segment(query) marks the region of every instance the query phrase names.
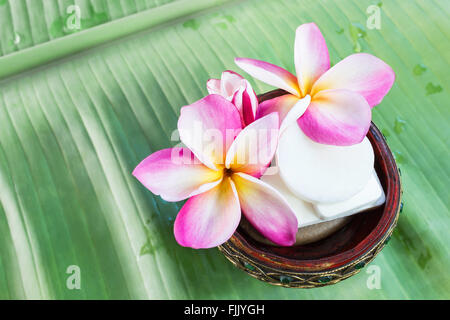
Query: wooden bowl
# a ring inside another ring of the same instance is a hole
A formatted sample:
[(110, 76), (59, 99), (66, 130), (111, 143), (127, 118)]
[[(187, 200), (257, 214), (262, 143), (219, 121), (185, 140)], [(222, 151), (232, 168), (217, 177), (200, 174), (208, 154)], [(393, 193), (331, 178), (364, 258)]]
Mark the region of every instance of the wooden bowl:
[[(371, 262), (387, 243), (396, 225), (401, 207), (401, 185), (400, 176), (393, 156), (383, 136), (377, 127), (372, 123), (367, 136), (373, 147), (375, 155), (375, 168), (386, 195), (386, 201), (384, 205), (364, 213), (351, 216), (351, 220), (342, 228), (321, 240), (307, 244), (288, 247), (274, 246), (258, 242), (240, 225), (232, 237), (225, 243), (219, 246), (219, 250), (236, 266), (256, 278), (274, 285), (299, 288), (311, 288), (334, 284), (357, 273), (366, 265)], [(260, 102), (285, 94), (284, 90), (276, 90), (257, 96)]]

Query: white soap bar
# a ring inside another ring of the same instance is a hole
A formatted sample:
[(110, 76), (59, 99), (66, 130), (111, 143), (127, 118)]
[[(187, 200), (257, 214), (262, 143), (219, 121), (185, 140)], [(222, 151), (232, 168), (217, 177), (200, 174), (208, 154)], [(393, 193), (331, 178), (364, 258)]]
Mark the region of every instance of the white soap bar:
[(349, 199), (344, 201), (329, 204), (319, 203), (313, 204), (315, 210), (321, 219), (326, 220), (330, 220), (354, 214), (372, 208), (382, 205), (385, 201), (385, 194), (375, 171), (374, 169), (373, 173), (364, 189)]
[(294, 195), (310, 202), (325, 203), (333, 203), (347, 200), (361, 191), (368, 183), (374, 167), (374, 152), (370, 142), (366, 136), (361, 143), (349, 146), (336, 146), (317, 143), (306, 136), (296, 122), (286, 128), (280, 137), (276, 157), (281, 177), (284, 183)]
[(278, 190), (285, 198), (297, 217), (299, 228), (308, 226), (327, 221), (355, 214), (382, 205), (385, 201), (385, 193), (374, 170), (368, 183), (364, 189), (350, 199), (340, 202), (329, 204), (314, 204), (303, 200), (293, 194), (284, 183), (279, 174), (263, 175), (260, 179)]
[(299, 228), (318, 223), (322, 222), (318, 215), (315, 212), (312, 204), (301, 199), (292, 194), (289, 190), (285, 185), (278, 174), (272, 175), (262, 175), (261, 180), (267, 183), (279, 191), (283, 195), (290, 206), (294, 212), (297, 218)]

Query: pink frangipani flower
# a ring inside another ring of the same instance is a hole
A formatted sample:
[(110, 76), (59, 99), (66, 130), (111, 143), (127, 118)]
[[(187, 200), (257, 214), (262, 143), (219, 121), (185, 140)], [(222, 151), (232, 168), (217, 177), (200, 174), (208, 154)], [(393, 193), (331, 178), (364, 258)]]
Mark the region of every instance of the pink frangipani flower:
[(245, 126), (251, 123), (255, 120), (256, 113), (258, 106), (258, 99), (250, 83), (240, 75), (232, 71), (228, 70), (223, 72), (220, 79), (209, 79), (207, 82), (207, 89), (210, 94), (218, 94), (224, 97), (235, 105), (240, 114), (243, 126)]
[(370, 126), (371, 118), (371, 108), (380, 103), (392, 86), (395, 79), (395, 75), (391, 67), (375, 56), (365, 53), (352, 54), (330, 68), (329, 54), (325, 41), (318, 27), (314, 23), (302, 24), (297, 28), (294, 49), (294, 60), (297, 77), (281, 67), (262, 61), (246, 58), (236, 58), (235, 61), (238, 66), (254, 77), (266, 83), (285, 90), (288, 94), (263, 102), (259, 107), (256, 118), (263, 116), (268, 113), (278, 111), (281, 117), (307, 96), (312, 100), (302, 115), (297, 111), (298, 118), (297, 123), (305, 134), (311, 139), (318, 143), (342, 146), (351, 145), (361, 142), (366, 135)]
[[(208, 248), (217, 246), (228, 240), (235, 231), (240, 221), (242, 212), (250, 223), (262, 234), (271, 241), (282, 246), (294, 245), (298, 227), (297, 218), (282, 195), (272, 187), (258, 179), (269, 165), (277, 148), (279, 120), (278, 113), (270, 113), (251, 123), (243, 129), (240, 115), (237, 108), (225, 98), (216, 94), (212, 94), (188, 106), (182, 107), (178, 125), (180, 138), (186, 147), (166, 149), (155, 152), (142, 161), (132, 173), (146, 188), (168, 201), (179, 201), (189, 198), (177, 215), (174, 226), (175, 238), (180, 245), (195, 248)], [(267, 133), (262, 140), (261, 132)]]

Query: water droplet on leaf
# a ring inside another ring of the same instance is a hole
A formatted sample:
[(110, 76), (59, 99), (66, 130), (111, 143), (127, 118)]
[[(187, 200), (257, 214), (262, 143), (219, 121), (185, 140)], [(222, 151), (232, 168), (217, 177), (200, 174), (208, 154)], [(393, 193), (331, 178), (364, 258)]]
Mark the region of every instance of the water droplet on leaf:
[(147, 241), (141, 248), (139, 254), (141, 256), (142, 256), (146, 254), (153, 254), (155, 250), (155, 249), (152, 245), (150, 241)]
[(429, 249), (427, 248), (425, 248), (425, 251), (420, 254), (418, 259), (417, 260), (419, 266), (422, 270), (425, 269), (428, 263), (432, 257), (432, 256)]
[(430, 82), (426, 85), (425, 90), (426, 88), (426, 94), (429, 95), (441, 92), (444, 89), (439, 85), (434, 85), (434, 84)]
[(232, 23), (236, 21), (236, 20), (233, 16), (229, 15), (224, 15), (223, 17), (230, 23)]
[(200, 23), (198, 21), (194, 19), (191, 19), (183, 23), (183, 27), (185, 28), (189, 28), (193, 30), (198, 30), (200, 26)]
[(393, 155), (397, 163), (402, 164), (406, 162), (406, 158), (404, 156), (400, 151), (396, 150), (394, 150), (393, 153)]
[(356, 40), (360, 38), (364, 38), (367, 34), (365, 27), (360, 23), (358, 22), (352, 22), (350, 25), (350, 35), (353, 40)]
[(225, 29), (223, 30), (227, 29), (227, 24), (223, 22), (218, 22), (220, 23), (216, 23), (215, 25), (222, 29)]
[(417, 64), (413, 69), (413, 74), (418, 76), (423, 74), (423, 73), (427, 71), (427, 67), (423, 64)]
[(402, 133), (405, 129), (406, 121), (398, 117), (397, 117), (395, 121), (394, 127), (394, 131), (398, 134)]
[(360, 23), (356, 22), (352, 22), (350, 25), (349, 32), (350, 30), (350, 36), (353, 41), (354, 45), (353, 50), (358, 53), (361, 52), (362, 48), (360, 41), (362, 39), (366, 37), (367, 33), (365, 27)]

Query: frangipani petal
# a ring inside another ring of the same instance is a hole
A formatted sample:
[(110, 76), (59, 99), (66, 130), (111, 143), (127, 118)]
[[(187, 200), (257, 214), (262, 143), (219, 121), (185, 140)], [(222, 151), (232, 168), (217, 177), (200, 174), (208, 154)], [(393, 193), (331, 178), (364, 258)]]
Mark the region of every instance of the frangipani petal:
[(217, 169), (217, 164), (224, 164), (225, 160), (226, 152), (236, 136), (242, 128), (240, 116), (235, 106), (220, 95), (212, 94), (190, 105), (181, 108), (180, 115), (178, 122), (178, 128), (181, 140), (196, 156), (205, 165), (212, 169)]
[(334, 89), (344, 89), (359, 93), (367, 100), (368, 104), (372, 107), (380, 103), (393, 85), (395, 78), (395, 74), (391, 67), (380, 59), (372, 55), (365, 53), (359, 53), (348, 56), (330, 69), (319, 78), (313, 86), (311, 94), (313, 96), (321, 90)]
[(296, 240), (296, 235), (298, 228), (298, 224), (296, 216), (282, 195), (274, 188), (258, 179), (244, 173), (236, 173), (231, 176), (235, 183), (242, 211), (252, 226), (268, 239), (281, 246), (290, 246), (294, 244)]
[(160, 195), (165, 201), (180, 201), (192, 196), (206, 191), (217, 185), (222, 180), (222, 172), (213, 170), (203, 165), (187, 148), (173, 148), (157, 151), (146, 158), (134, 169), (133, 174), (143, 185), (156, 195)]
[(240, 75), (232, 71), (228, 70), (222, 73), (221, 80), (221, 95), (226, 98), (227, 98), (230, 102), (234, 95), (234, 94), (242, 84), (243, 77)]
[(369, 130), (371, 119), (371, 112), (370, 107), (365, 99), (359, 94), (351, 91), (350, 90), (327, 90), (321, 91), (314, 96), (309, 107), (303, 115), (297, 121), (303, 132), (312, 140), (319, 143), (340, 146), (346, 146), (359, 143), (363, 140)]
[(307, 95), (303, 98), (298, 100), (296, 104), (291, 108), (285, 117), (281, 122), (280, 129), (280, 136), (284, 130), (302, 116), (305, 112), (310, 104), (311, 100), (311, 96)]
[(330, 68), (329, 54), (324, 37), (315, 23), (306, 23), (308, 24), (303, 24), (297, 28), (296, 33), (294, 49), (294, 58), (297, 76), (300, 89), (303, 94), (309, 93), (315, 81)]
[(247, 80), (243, 79), (239, 88), (235, 93), (233, 97), (232, 102), (236, 107), (241, 115), (244, 126), (252, 123), (255, 119), (256, 112), (258, 107), (258, 100), (256, 95), (251, 85)]
[(206, 84), (207, 90), (209, 94), (217, 94), (221, 95), (221, 80), (219, 79), (209, 79)]
[(235, 63), (242, 69), (252, 76), (270, 85), (283, 89), (288, 92), (294, 95), (300, 96), (300, 91), (298, 86), (297, 79), (293, 74), (286, 70), (270, 63), (258, 60), (247, 58), (236, 58)]
[(285, 117), (295, 104), (299, 101), (299, 97), (291, 94), (287, 94), (280, 96), (264, 101), (260, 103), (257, 111), (256, 118), (257, 119), (261, 118), (271, 113), (276, 112), (278, 113), (280, 122), (281, 123)]
[(279, 116), (280, 128), (280, 134), (289, 125), (296, 121), (300, 117), (304, 114), (310, 103), (311, 97), (308, 95), (301, 99), (296, 96), (290, 94), (286, 94), (263, 102), (259, 105), (256, 118), (258, 119), (264, 116), (273, 112), (277, 112)]
[(270, 163), (276, 151), (278, 136), (279, 121), (277, 113), (272, 113), (257, 120), (246, 127), (241, 132), (232, 143), (227, 153), (225, 164), (226, 168), (231, 168), (234, 172), (239, 171), (259, 178), (264, 172)]
[(202, 248), (209, 248), (217, 246), (225, 242), (233, 235), (240, 221), (241, 213), (239, 202), (234, 184), (228, 176), (222, 182), (214, 188), (206, 192), (190, 198), (181, 209), (175, 220), (174, 229), (175, 238), (180, 245), (197, 249)]

